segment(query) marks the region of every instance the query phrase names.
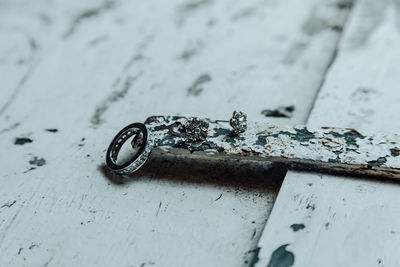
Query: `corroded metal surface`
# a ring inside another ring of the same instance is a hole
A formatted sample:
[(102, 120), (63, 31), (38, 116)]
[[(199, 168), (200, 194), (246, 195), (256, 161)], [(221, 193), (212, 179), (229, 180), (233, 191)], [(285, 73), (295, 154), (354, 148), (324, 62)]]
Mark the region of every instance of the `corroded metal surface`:
[(368, 175), (391, 178), (400, 178), (400, 139), (398, 135), (388, 136), (381, 135), (369, 136), (363, 134), (354, 129), (325, 127), (316, 129), (309, 129), (305, 126), (273, 126), (266, 124), (249, 123), (247, 131), (238, 136), (234, 135), (228, 122), (213, 121), (208, 119), (209, 125), (208, 135), (205, 141), (200, 143), (194, 143), (188, 142), (183, 126), (189, 118), (174, 116), (154, 116), (147, 119), (145, 123), (154, 134), (154, 147), (175, 155), (189, 150), (192, 157), (208, 155), (213, 158), (222, 157), (238, 158), (246, 157), (250, 160), (256, 160), (269, 161), (290, 169), (307, 170), (312, 171), (348, 174)]

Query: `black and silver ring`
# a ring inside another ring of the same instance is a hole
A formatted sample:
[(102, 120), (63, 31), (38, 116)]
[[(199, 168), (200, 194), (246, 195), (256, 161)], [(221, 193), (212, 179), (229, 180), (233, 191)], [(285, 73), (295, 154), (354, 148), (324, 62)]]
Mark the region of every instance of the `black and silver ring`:
[[(145, 124), (141, 123), (134, 123), (127, 126), (120, 131), (114, 138), (110, 144), (107, 151), (106, 158), (106, 165), (112, 173), (125, 174), (131, 173), (136, 171), (144, 164), (151, 152), (153, 145), (153, 141), (150, 133), (147, 128)], [(142, 134), (143, 138), (141, 143), (135, 155), (130, 159), (124, 163), (120, 165), (116, 163), (121, 148), (126, 141), (132, 136), (138, 133), (138, 131)]]

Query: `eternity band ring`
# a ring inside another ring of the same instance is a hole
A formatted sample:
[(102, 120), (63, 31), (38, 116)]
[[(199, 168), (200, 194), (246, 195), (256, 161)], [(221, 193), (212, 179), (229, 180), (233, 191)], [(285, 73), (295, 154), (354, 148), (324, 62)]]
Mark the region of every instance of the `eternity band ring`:
[[(134, 123), (127, 126), (120, 131), (114, 138), (110, 144), (107, 151), (106, 158), (106, 165), (111, 172), (119, 174), (127, 174), (133, 172), (137, 170), (145, 163), (151, 152), (153, 146), (153, 142), (151, 132), (147, 128), (145, 124), (141, 123)], [(142, 141), (137, 150), (134, 156), (129, 159), (122, 164), (117, 163), (118, 156), (121, 149), (125, 142), (132, 136), (138, 134), (142, 134)]]

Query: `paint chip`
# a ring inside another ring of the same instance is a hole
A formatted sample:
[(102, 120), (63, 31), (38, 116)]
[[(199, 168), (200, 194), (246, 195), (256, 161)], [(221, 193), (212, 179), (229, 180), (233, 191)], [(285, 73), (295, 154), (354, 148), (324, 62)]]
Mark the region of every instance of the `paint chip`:
[(303, 224), (293, 224), (289, 227), (292, 228), (293, 231), (296, 232), (305, 228), (305, 225)]
[(38, 167), (42, 166), (46, 164), (46, 160), (43, 158), (39, 158), (35, 156), (36, 157), (34, 157), (28, 162), (32, 165), (38, 166)]
[(291, 105), (289, 106), (281, 106), (275, 109), (265, 109), (261, 111), (261, 114), (265, 116), (266, 117), (286, 118), (291, 118), (293, 115), (294, 110), (295, 112), (295, 106)]
[(32, 143), (33, 141), (33, 140), (29, 138), (25, 138), (23, 137), (21, 138), (16, 138), (14, 142), (15, 145), (23, 145), (27, 143)]
[(395, 157), (400, 156), (400, 149), (396, 147), (397, 148), (390, 149), (391, 153), (392, 156)]
[(200, 75), (187, 90), (187, 94), (190, 95), (194, 96), (198, 96), (202, 93), (203, 89), (202, 84), (209, 82), (212, 80), (211, 76), (207, 74), (202, 74), (204, 75)]
[(269, 262), (267, 266), (268, 267), (289, 267), (293, 265), (295, 257), (293, 253), (289, 251), (286, 250), (286, 247), (290, 244), (286, 244), (277, 248), (272, 254)]
[(376, 167), (380, 167), (386, 163), (387, 161), (386, 157), (379, 157), (377, 160), (367, 161), (367, 167), (369, 168)]

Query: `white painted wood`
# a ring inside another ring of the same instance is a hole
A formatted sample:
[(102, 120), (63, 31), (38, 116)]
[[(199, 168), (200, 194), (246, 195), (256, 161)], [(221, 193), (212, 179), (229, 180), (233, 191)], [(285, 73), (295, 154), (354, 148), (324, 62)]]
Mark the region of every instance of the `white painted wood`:
[[(399, 229), (400, 195), (399, 183), (323, 175), (314, 175), (307, 173), (289, 172), (285, 179), (270, 217), (259, 244), (261, 248), (257, 266), (267, 266), (270, 262), (273, 252), (282, 245), (289, 244), (282, 258), (289, 260), (294, 255), (294, 266), (400, 266), (400, 258), (398, 248), (400, 241)], [(400, 124), (396, 119), (400, 111), (398, 103), (400, 99), (398, 80), (400, 53), (400, 39), (397, 1), (382, 1), (360, 0), (355, 6), (339, 48), (338, 57), (328, 75), (308, 122), (309, 126), (335, 125), (342, 127), (356, 127), (362, 130), (381, 132), (398, 132)]]
[[(252, 186), (245, 183), (233, 184), (209, 182), (218, 179), (213, 172), (197, 176), (189, 171), (166, 178), (162, 164), (154, 169), (156, 176), (141, 176), (121, 184), (113, 184), (102, 174), (105, 150), (113, 135), (125, 124), (156, 114), (194, 115), (220, 118), (229, 117), (233, 109), (243, 109), (253, 120), (270, 121), (276, 124), (304, 123), (334, 51), (347, 10), (339, 7), (337, 1), (250, 1), (242, 2), (201, 0), (192, 2), (170, 1), (163, 3), (159, 1), (0, 1), (0, 37), (0, 68), (2, 80), (0, 104), (0, 161), (2, 165), (0, 176), (0, 266), (241, 266), (249, 263), (261, 230), (267, 218), (276, 194), (276, 187), (268, 185)], [(296, 106), (292, 118), (266, 118), (261, 112), (289, 105)], [(34, 142), (15, 146), (15, 138), (30, 138)], [(59, 129), (55, 134), (44, 129)], [(25, 63), (19, 65), (20, 57)]]

